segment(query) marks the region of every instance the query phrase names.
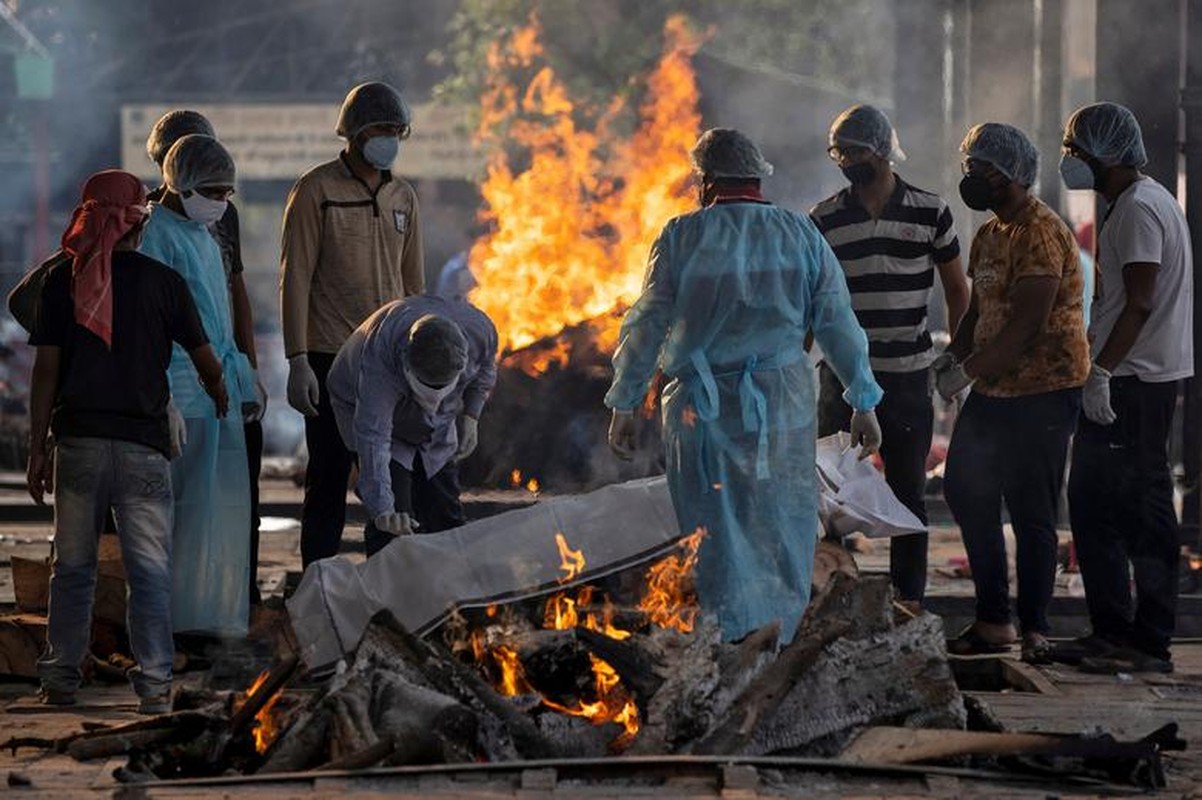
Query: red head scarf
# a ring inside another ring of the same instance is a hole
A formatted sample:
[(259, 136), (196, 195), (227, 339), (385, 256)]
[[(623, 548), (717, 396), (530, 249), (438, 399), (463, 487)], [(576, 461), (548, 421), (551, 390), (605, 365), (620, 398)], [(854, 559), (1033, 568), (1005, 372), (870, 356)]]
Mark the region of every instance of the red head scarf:
[(62, 238), (62, 248), (74, 258), (72, 273), (72, 293), (75, 321), (97, 335), (111, 348), (113, 307), (112, 284), (112, 251), (117, 242), (144, 219), (148, 211), (146, 191), (140, 180), (130, 173), (117, 170), (106, 170), (94, 174), (84, 183), (80, 205), (75, 209), (70, 224)]

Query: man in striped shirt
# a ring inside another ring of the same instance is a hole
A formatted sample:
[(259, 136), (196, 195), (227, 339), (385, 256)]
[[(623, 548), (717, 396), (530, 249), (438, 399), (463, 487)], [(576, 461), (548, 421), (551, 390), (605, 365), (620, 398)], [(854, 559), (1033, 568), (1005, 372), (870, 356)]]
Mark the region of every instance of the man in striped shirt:
[[(960, 249), (949, 207), (938, 195), (911, 186), (894, 173), (892, 163), (905, 158), (889, 120), (880, 110), (867, 105), (855, 105), (841, 113), (830, 127), (828, 152), (851, 185), (814, 207), (810, 214), (843, 266), (856, 316), (868, 336), (873, 373), (886, 395), (877, 410), (883, 433), (881, 452), (888, 483), (896, 495), (925, 525), (927, 517), (924, 500), (926, 465), (933, 429), (932, 395), (928, 370), (935, 357), (927, 324), (927, 310), (938, 268), (946, 299), (948, 328), (953, 331), (968, 307), (969, 291), (959, 255)], [(898, 599), (918, 608), (925, 594), (928, 535), (924, 533), (891, 539), (891, 577)], [(834, 372), (823, 362), (820, 366), (819, 437), (847, 429), (851, 413), (842, 396), (844, 390)]]

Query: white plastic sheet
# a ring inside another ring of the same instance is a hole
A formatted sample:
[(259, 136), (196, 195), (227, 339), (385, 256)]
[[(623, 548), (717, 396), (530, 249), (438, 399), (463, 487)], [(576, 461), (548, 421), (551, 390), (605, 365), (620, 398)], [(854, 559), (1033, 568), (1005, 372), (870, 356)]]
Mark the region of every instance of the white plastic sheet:
[(927, 529), (922, 522), (897, 499), (882, 475), (868, 459), (858, 460), (859, 449), (850, 447), (850, 435), (844, 431), (817, 440), (817, 457), (819, 497), (819, 515), (826, 532), (843, 536), (856, 531), (870, 538), (882, 538), (920, 533)]
[[(372, 615), (389, 608), (401, 623), (420, 635), (439, 625), (456, 608), (480, 607), (550, 593), (575, 584), (588, 582), (658, 557), (672, 548), (681, 535), (663, 476), (608, 486), (584, 495), (548, 499), (536, 505), (476, 521), (448, 532), (400, 537), (363, 564), (355, 565), (342, 558), (323, 559), (309, 566), (287, 607), (306, 664), (313, 668), (331, 664), (356, 647)], [(586, 567), (566, 584), (556, 533), (561, 533), (569, 549), (583, 553)]]

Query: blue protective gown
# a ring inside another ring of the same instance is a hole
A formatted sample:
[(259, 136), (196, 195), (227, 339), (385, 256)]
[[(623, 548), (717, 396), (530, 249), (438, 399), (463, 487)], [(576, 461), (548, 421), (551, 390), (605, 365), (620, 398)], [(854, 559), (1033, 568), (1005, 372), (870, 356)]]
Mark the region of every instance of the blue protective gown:
[(809, 219), (763, 202), (719, 203), (669, 222), (654, 244), (642, 294), (625, 317), (614, 357), (615, 378), (604, 402), (613, 409), (633, 409), (640, 405), (657, 366), (668, 379), (661, 398), (669, 489), (683, 534), (705, 527), (695, 578), (702, 613), (716, 615), (726, 640), (734, 640), (775, 619), (781, 620), (783, 640), (791, 640), (809, 597), (818, 527), (815, 455), (815, 398), (812, 368), (802, 348), (809, 329), (846, 387), (845, 400), (858, 411), (874, 408), (883, 395), (870, 370), (867, 340), (852, 311), (843, 272), (831, 249)]
[(154, 202), (140, 251), (174, 268), (186, 279), (208, 338), (224, 370), (230, 410), (226, 418), (218, 419), (215, 405), (200, 385), (199, 377), (186, 352), (176, 343), (168, 373), (173, 400), (186, 421), (187, 441), (182, 454), (172, 462), (174, 517), (172, 544), (173, 577), (172, 600), (175, 631), (226, 636), (244, 636), (247, 631), (249, 608), (249, 579), (250, 491), (243, 420), (240, 413), (244, 403), (254, 402), (253, 380), (247, 356), (238, 351), (234, 341), (229, 294), (219, 246), (206, 227)]

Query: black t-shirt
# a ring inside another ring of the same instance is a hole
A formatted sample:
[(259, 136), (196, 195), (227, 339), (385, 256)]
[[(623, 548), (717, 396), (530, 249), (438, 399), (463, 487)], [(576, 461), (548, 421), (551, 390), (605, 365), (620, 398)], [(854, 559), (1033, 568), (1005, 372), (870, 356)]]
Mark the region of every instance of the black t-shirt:
[(189, 351), (208, 343), (196, 306), (184, 279), (169, 267), (135, 251), (114, 251), (112, 261), (113, 295), (113, 330), (111, 351), (98, 336), (75, 322), (71, 288), (71, 261), (52, 267), (45, 283), (37, 326), (29, 342), (34, 345), (62, 347), (62, 356), (58, 389), (50, 425), (56, 437), (93, 437), (125, 440), (144, 444), (169, 455), (170, 441), (166, 412), (169, 395), (167, 372), (174, 341)]

